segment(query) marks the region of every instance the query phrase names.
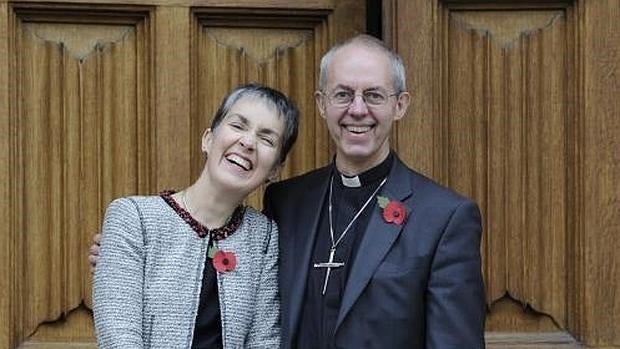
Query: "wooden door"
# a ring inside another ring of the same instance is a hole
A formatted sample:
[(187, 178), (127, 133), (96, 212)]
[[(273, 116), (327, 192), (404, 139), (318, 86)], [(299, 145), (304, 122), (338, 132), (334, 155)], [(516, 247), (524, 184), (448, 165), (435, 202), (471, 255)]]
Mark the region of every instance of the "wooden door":
[(505, 1), (443, 0), (385, 0), (384, 5), (385, 37), (405, 59), (413, 99), (408, 117), (398, 125), (394, 133), (399, 154), (413, 167), (477, 200), (483, 212), (484, 235), (482, 248), (489, 314), (486, 326), (488, 348), (575, 348), (585, 344), (598, 348), (620, 348), (620, 163), (620, 0)]
[[(76, 1), (0, 1), (0, 5), (0, 149), (2, 213), (0, 219), (0, 348), (68, 348), (94, 347), (91, 314), (91, 277), (86, 257), (91, 234), (99, 229), (104, 210), (112, 198), (125, 195), (154, 193), (167, 188), (182, 188), (197, 176), (201, 167), (200, 138), (224, 93), (234, 86), (254, 80), (283, 90), (299, 104), (302, 113), (301, 134), (281, 176), (287, 177), (329, 162), (328, 136), (315, 111), (312, 94), (316, 87), (318, 59), (333, 42), (365, 30), (365, 3), (354, 0), (337, 1), (327, 0), (306, 1), (262, 0), (141, 1), (127, 0), (92, 1), (87, 4)], [(259, 207), (259, 192), (248, 201)]]

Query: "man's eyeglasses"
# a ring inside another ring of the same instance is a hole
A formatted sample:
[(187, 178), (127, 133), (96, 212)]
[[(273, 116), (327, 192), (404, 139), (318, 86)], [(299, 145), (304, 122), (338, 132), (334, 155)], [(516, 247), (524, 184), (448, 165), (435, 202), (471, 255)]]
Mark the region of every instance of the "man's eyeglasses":
[(394, 93), (390, 94), (384, 91), (375, 89), (363, 91), (361, 94), (357, 94), (350, 90), (338, 89), (330, 93), (320, 92), (326, 96), (331, 104), (338, 107), (348, 107), (352, 103), (356, 96), (360, 95), (367, 106), (382, 106), (386, 104), (390, 97), (396, 96), (400, 93)]

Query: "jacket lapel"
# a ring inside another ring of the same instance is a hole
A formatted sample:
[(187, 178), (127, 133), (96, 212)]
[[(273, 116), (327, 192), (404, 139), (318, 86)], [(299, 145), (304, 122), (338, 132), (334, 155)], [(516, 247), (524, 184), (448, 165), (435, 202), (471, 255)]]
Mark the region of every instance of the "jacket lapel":
[(319, 221), (326, 195), (331, 171), (331, 166), (325, 168), (325, 172), (321, 175), (316, 177), (320, 178), (315, 185), (309, 185), (306, 189), (306, 193), (302, 197), (304, 202), (300, 202), (294, 207), (304, 207), (294, 212), (289, 213), (298, 217), (298, 224), (290, 229), (297, 229), (300, 231), (295, 232), (291, 232), (294, 237), (291, 262), (289, 268), (291, 279), (289, 328), (292, 333), (290, 339), (295, 338), (298, 325), (301, 315), (302, 304), (303, 304), (312, 253), (318, 228)]
[[(392, 245), (399, 235), (404, 225), (399, 225), (385, 222), (382, 216), (382, 210), (375, 201), (372, 214), (352, 267), (350, 273), (344, 293), (339, 313), (335, 331), (337, 331), (347, 314), (370, 280), (376, 269), (390, 249)], [(409, 174), (404, 164), (396, 157), (386, 183), (379, 195), (384, 196), (390, 199), (403, 202), (412, 194)], [(410, 207), (404, 203), (407, 208), (407, 217), (411, 216)]]

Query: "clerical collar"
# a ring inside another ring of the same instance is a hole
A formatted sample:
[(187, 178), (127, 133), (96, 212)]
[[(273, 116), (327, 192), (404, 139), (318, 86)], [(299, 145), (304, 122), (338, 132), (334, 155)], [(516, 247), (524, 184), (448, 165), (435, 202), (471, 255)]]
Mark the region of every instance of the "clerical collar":
[(352, 187), (352, 188), (365, 186), (379, 181), (384, 178), (388, 175), (394, 161), (394, 156), (393, 152), (390, 152), (387, 158), (382, 162), (378, 165), (372, 168), (367, 170), (360, 174), (355, 176), (347, 176), (343, 174), (334, 166), (336, 172), (341, 180), (337, 182), (346, 187)]

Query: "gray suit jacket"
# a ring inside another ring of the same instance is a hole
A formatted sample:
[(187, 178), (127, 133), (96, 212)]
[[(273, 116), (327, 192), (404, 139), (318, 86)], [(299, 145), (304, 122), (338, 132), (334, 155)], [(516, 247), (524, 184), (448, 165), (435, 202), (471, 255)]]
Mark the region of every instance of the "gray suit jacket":
[[(94, 276), (94, 318), (99, 348), (190, 348), (199, 301), (201, 284), (207, 248), (207, 239), (202, 239), (158, 196), (121, 198), (113, 201), (108, 208), (105, 216), (101, 246), (101, 257)], [(235, 252), (238, 264), (233, 271), (217, 275), (220, 302), (224, 348), (274, 348), (280, 344), (279, 313), (279, 301), (277, 293), (278, 257), (278, 234), (276, 225), (260, 213), (248, 207), (240, 227), (234, 234), (218, 243), (218, 249)]]

